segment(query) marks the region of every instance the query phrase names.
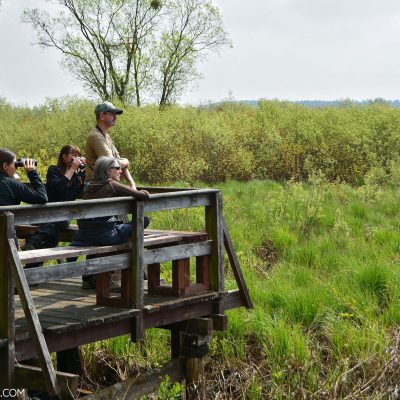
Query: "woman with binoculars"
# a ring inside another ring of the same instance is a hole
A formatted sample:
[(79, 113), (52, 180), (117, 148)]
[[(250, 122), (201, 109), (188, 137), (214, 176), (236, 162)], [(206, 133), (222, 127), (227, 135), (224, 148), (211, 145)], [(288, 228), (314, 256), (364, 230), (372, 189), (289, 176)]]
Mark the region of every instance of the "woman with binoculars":
[[(73, 201), (82, 195), (84, 186), (85, 174), (84, 170), (85, 166), (85, 158), (81, 156), (79, 147), (71, 144), (63, 146), (58, 156), (57, 165), (53, 165), (48, 168), (46, 179), (46, 188), (49, 202), (54, 202)], [(59, 238), (60, 231), (68, 227), (70, 222), (69, 220), (52, 223), (41, 224), (36, 233), (27, 238), (24, 249), (35, 249), (58, 246)], [(27, 268), (36, 266), (39, 264), (27, 264)]]
[[(0, 151), (0, 206), (19, 205), (22, 201), (31, 204), (45, 204), (48, 200), (45, 187), (36, 170), (35, 160), (30, 159), (26, 159), (22, 162), (32, 187), (30, 187), (20, 182), (17, 178), (16, 169), (17, 167), (15, 154), (10, 150), (2, 148)], [(18, 246), (18, 241), (14, 232), (14, 238), (17, 248)]]
[(84, 169), (85, 167), (85, 158), (81, 156), (80, 149), (76, 146), (70, 144), (63, 146), (59, 154), (57, 164), (48, 168), (46, 179), (46, 186), (49, 202), (73, 201), (82, 195), (84, 185), (85, 175)]

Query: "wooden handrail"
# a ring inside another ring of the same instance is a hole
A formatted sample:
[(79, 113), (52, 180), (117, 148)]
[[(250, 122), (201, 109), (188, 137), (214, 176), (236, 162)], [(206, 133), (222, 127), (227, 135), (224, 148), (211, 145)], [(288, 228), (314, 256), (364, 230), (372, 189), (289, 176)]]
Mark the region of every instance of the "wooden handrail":
[[(91, 218), (112, 215), (131, 214), (137, 201), (131, 197), (117, 197), (112, 198), (49, 203), (42, 205), (34, 205), (0, 206), (0, 212), (11, 211), (14, 215), (14, 224), (36, 224), (46, 222), (54, 222), (75, 219)], [(144, 207), (144, 212), (156, 211), (183, 208), (207, 206), (211, 204), (212, 200), (212, 196), (220, 191), (217, 189), (199, 189), (195, 190), (178, 191), (171, 193), (163, 193), (153, 194), (150, 199), (142, 200)]]

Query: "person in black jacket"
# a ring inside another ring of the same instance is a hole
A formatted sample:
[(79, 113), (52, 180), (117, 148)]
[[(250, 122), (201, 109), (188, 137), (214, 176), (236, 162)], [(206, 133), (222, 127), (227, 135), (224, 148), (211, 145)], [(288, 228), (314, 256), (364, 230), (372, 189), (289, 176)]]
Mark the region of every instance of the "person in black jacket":
[[(73, 201), (82, 195), (84, 185), (85, 175), (84, 169), (85, 165), (85, 158), (81, 156), (79, 147), (69, 144), (63, 146), (59, 154), (57, 164), (49, 167), (46, 176), (46, 188), (49, 202), (54, 202)], [(32, 235), (26, 240), (25, 249), (37, 249), (57, 246), (59, 241), (59, 236), (60, 230), (67, 228), (71, 222), (67, 220), (58, 222), (42, 224), (36, 233)], [(39, 264), (28, 264), (27, 267), (30, 268)]]
[(84, 185), (85, 175), (84, 169), (86, 160), (81, 155), (79, 147), (69, 144), (63, 147), (59, 153), (57, 165), (51, 166), (48, 169), (46, 179), (46, 186), (49, 202), (72, 201), (76, 199), (82, 195)]
[(31, 187), (29, 187), (13, 177), (16, 172), (16, 157), (14, 153), (7, 149), (2, 148), (0, 151), (0, 206), (18, 205), (22, 202), (33, 204), (43, 204), (47, 203), (48, 199), (45, 187), (38, 174), (37, 173), (34, 160), (30, 159), (24, 159), (24, 168), (31, 183)]
[[(0, 148), (0, 206), (18, 205), (22, 202), (33, 204), (43, 204), (47, 203), (48, 199), (45, 187), (36, 170), (35, 161), (31, 159), (25, 159), (23, 163), (25, 171), (26, 171), (31, 184), (31, 188), (16, 179), (15, 180), (16, 172), (16, 157), (14, 153), (8, 149)], [(18, 248), (18, 242), (15, 235), (14, 238)]]

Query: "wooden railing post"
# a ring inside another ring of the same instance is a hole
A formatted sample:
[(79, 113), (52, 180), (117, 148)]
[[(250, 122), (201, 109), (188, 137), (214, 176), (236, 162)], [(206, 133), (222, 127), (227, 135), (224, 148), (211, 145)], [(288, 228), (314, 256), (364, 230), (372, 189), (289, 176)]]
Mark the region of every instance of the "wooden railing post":
[(3, 212), (0, 216), (0, 339), (7, 339), (7, 345), (0, 348), (0, 388), (12, 388), (14, 376), (15, 350), (14, 303), (14, 282), (9, 265), (9, 257), (10, 253), (8, 239), (13, 238), (13, 214), (9, 212)]
[(209, 277), (210, 290), (220, 291), (224, 291), (224, 248), (223, 235), (222, 212), (222, 199), (221, 194), (218, 192), (210, 196), (213, 196), (211, 205), (205, 207), (205, 214), (206, 230), (212, 242), (212, 250), (210, 258)]
[(133, 224), (132, 235), (132, 255), (131, 274), (132, 288), (131, 307), (140, 310), (140, 314), (136, 316), (132, 334), (132, 340), (136, 341), (143, 336), (143, 317), (142, 317), (144, 301), (144, 290), (143, 286), (144, 272), (144, 262), (143, 258), (144, 254), (144, 205), (143, 201), (135, 200), (132, 215)]

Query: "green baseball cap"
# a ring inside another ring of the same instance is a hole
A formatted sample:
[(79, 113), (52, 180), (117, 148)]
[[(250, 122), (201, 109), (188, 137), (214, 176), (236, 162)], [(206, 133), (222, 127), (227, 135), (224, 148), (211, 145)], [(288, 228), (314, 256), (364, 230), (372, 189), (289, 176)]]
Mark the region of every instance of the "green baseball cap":
[(97, 105), (94, 112), (95, 112), (96, 116), (96, 117), (102, 112), (109, 112), (114, 113), (119, 115), (123, 113), (123, 110), (119, 109), (118, 109), (110, 102), (104, 102)]

